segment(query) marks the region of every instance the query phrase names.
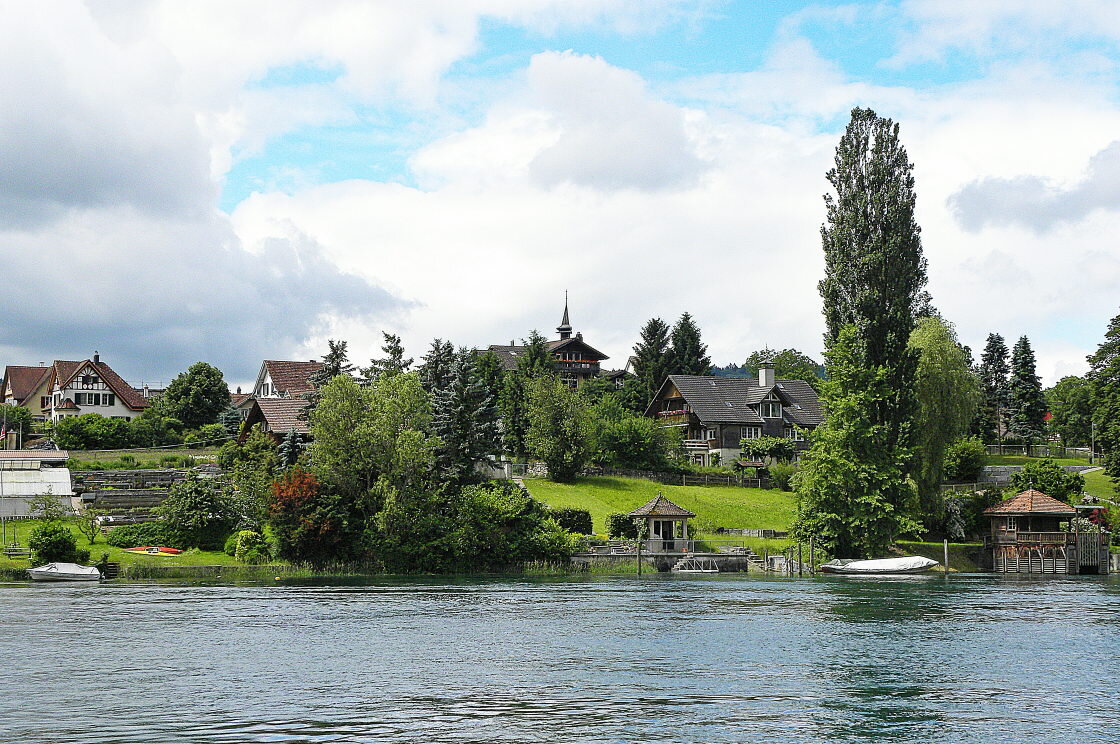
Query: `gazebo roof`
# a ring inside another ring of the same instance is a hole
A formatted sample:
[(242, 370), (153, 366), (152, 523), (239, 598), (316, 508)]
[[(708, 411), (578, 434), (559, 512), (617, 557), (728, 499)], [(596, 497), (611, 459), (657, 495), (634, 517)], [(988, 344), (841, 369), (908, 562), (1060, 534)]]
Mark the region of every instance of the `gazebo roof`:
[(697, 515), (678, 506), (660, 494), (642, 506), (629, 513), (627, 516), (636, 517), (656, 516), (663, 517), (691, 518)]
[(1075, 508), (1034, 489), (1030, 489), (1020, 493), (984, 510), (984, 514), (997, 515), (1041, 514), (1056, 515), (1072, 515), (1076, 513)]

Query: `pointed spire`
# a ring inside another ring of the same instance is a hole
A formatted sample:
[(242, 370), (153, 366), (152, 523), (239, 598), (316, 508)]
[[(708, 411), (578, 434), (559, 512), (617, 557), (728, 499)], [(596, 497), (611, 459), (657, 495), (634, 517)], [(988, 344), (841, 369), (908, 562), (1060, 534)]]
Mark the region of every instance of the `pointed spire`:
[(557, 327), (561, 340), (565, 340), (571, 337), (572, 329), (569, 318), (568, 301), (568, 293), (565, 289), (565, 299), (563, 316), (561, 325)]

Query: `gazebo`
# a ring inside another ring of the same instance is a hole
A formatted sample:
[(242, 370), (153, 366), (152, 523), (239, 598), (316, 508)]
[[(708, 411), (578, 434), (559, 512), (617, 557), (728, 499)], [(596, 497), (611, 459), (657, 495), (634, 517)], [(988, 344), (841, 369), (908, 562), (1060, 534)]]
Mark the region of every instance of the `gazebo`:
[(647, 519), (647, 535), (646, 548), (652, 552), (690, 552), (691, 542), (688, 538), (688, 529), (687, 520), (697, 516), (693, 513), (680, 507), (659, 493), (658, 495), (642, 506), (626, 515), (635, 519)]

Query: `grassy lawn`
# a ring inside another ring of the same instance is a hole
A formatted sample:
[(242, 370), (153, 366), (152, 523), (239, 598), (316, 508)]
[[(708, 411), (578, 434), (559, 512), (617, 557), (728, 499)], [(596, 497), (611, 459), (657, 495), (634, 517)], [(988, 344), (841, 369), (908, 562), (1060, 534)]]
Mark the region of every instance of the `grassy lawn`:
[[(109, 554), (109, 561), (121, 563), (122, 567), (132, 564), (150, 564), (166, 566), (244, 565), (222, 551), (207, 551), (191, 550), (175, 556), (165, 557), (133, 554), (107, 544), (103, 535), (99, 535), (96, 542), (92, 545), (79, 532), (75, 525), (69, 525), (70, 531), (76, 536), (79, 549), (89, 549), (91, 554), (90, 563), (97, 563), (104, 552)], [(18, 541), (21, 546), (27, 546), (30, 533), (40, 522), (33, 520), (10, 522), (6, 523), (7, 543)], [(10, 559), (0, 554), (0, 568), (28, 568), (32, 563), (25, 559)]]
[(1085, 492), (1093, 496), (1114, 501), (1118, 500), (1116, 491), (1111, 481), (1102, 470), (1083, 474), (1085, 481)]
[[(1036, 462), (1044, 458), (1030, 457), (1022, 455), (987, 455), (985, 462), (988, 465), (1024, 465), (1030, 462)], [(1089, 463), (1087, 458), (1052, 458), (1054, 462), (1060, 465), (1080, 465), (1087, 466)]]
[(713, 486), (679, 486), (663, 485), (640, 479), (609, 477), (587, 477), (570, 484), (560, 484), (541, 479), (528, 479), (523, 481), (533, 497), (554, 508), (582, 508), (591, 512), (594, 529), (604, 535), (606, 531), (605, 520), (608, 513), (629, 512), (655, 497), (659, 491), (676, 504), (697, 514), (696, 525), (706, 534), (718, 527), (741, 529), (762, 529), (787, 530), (795, 517), (794, 494), (782, 491)]

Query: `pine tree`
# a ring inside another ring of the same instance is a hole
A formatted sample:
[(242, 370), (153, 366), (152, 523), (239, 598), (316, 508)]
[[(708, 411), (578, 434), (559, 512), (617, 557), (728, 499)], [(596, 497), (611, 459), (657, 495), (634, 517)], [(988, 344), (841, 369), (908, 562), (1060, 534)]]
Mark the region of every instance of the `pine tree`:
[(476, 372), (494, 401), (499, 401), (504, 384), (505, 372), (497, 355), (492, 350), (475, 355), (474, 364)]
[(384, 342), (381, 348), (385, 356), (380, 359), (371, 359), (370, 366), (366, 367), (361, 370), (363, 381), (367, 384), (383, 375), (389, 376), (407, 372), (414, 360), (410, 358), (405, 358), (401, 339), (398, 335), (382, 332)]
[(1045, 423), (1044, 418), (1047, 410), (1040, 379), (1037, 375), (1035, 357), (1028, 338), (1024, 334), (1012, 349), (1010, 378), (1008, 386), (1009, 410), (1009, 432), (1032, 442), (1042, 439), (1045, 434)]
[(534, 379), (552, 373), (554, 366), (554, 358), (549, 350), (547, 339), (536, 330), (532, 330), (528, 339), (522, 341), (523, 350), (517, 360), (518, 371), (528, 379)]
[(669, 356), (670, 364), (670, 374), (699, 375), (709, 375), (711, 370), (711, 361), (707, 354), (707, 346), (701, 342), (701, 331), (689, 313), (685, 311), (671, 331)]
[(303, 396), (309, 403), (297, 416), (302, 420), (309, 420), (310, 415), (317, 407), (321, 398), (320, 389), (336, 377), (341, 375), (352, 378), (354, 367), (349, 361), (347, 351), (348, 341), (328, 339), (328, 352), (322, 359), (323, 366), (309, 377), (309, 381), (313, 389)]
[(280, 476), (296, 464), (300, 455), (304, 449), (306, 445), (302, 436), (293, 429), (289, 429), (278, 447), (276, 472)]
[(504, 451), (518, 459), (524, 459), (527, 454), (526, 436), (529, 424), (528, 419), (528, 396), (526, 388), (527, 382), (523, 374), (518, 370), (505, 375), (499, 402), (502, 425), (502, 440)]
[(480, 463), (492, 464), (494, 456), (500, 448), (497, 405), (475, 368), (473, 352), (461, 348), (450, 365), (447, 384), (435, 392), (433, 399), (432, 433), (441, 440), (437, 461), (451, 483), (460, 486), (480, 480), (475, 467)]
[(995, 442), (1002, 438), (1002, 433), (1006, 428), (1005, 416), (1009, 401), (1008, 386), (1009, 382), (1008, 349), (1001, 334), (992, 333), (988, 336), (978, 371), (981, 395), (976, 417), (972, 430), (986, 442)]
[(1109, 322), (1104, 339), (1095, 353), (1086, 357), (1091, 367), (1087, 376), (1092, 386), (1091, 402), (1093, 415), (1092, 421), (1096, 445), (1105, 455), (1105, 470), (1114, 483), (1120, 483), (1120, 314)]
[(898, 125), (868, 109), (856, 108), (836, 150), (835, 165), (826, 176), (837, 194), (825, 196), (827, 222), (821, 230), (825, 259), (825, 278), (819, 283), (826, 323), (826, 347), (834, 343), (841, 329), (849, 324), (856, 328), (856, 353), (865, 368), (883, 367), (894, 396), (880, 403), (874, 419), (888, 427), (887, 447), (905, 447), (915, 404), (913, 393), (916, 353), (906, 348), (918, 314), (929, 304), (924, 289), (927, 277), (919, 229), (914, 216), (916, 198), (912, 165), (898, 136)]
[(669, 339), (670, 327), (659, 318), (651, 318), (641, 329), (639, 342), (633, 347), (634, 357), (634, 373), (637, 380), (642, 408), (653, 399), (664, 380), (669, 375), (670, 363), (669, 353), (670, 343)]
[(433, 396), (448, 384), (451, 372), (451, 367), (455, 357), (455, 351), (451, 342), (438, 338), (434, 339), (427, 355), (423, 357), (423, 364), (419, 367), (420, 381), (425, 391)]

